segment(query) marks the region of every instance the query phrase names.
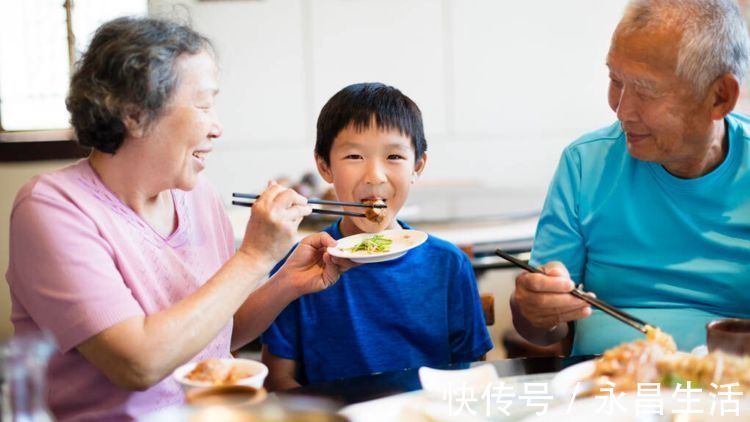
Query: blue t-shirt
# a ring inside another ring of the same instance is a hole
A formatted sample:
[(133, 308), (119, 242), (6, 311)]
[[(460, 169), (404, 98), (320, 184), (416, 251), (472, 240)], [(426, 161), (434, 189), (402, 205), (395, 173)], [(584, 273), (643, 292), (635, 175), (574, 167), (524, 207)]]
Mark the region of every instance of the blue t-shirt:
[[(301, 382), (313, 383), (379, 372), (476, 360), (492, 347), (483, 316), (473, 269), (467, 256), (450, 243), (429, 235), (425, 243), (395, 260), (358, 266), (344, 273), (336, 284), (323, 291), (303, 296), (289, 305), (262, 336), (261, 340), (273, 355), (297, 361), (302, 367)], [(338, 221), (324, 230), (335, 239), (341, 239)], [(283, 261), (274, 268), (273, 273), (282, 265)]]
[[(659, 164), (635, 159), (628, 153), (624, 134), (619, 123), (584, 136), (566, 148), (550, 187), (537, 230), (532, 251), (532, 264), (537, 265), (554, 260), (563, 262), (569, 270), (573, 281), (585, 283), (585, 289), (596, 293), (598, 297), (673, 335), (679, 348), (686, 351), (705, 343), (705, 323), (723, 317), (750, 318), (750, 119), (732, 113), (725, 120), (728, 137), (729, 151), (724, 161), (707, 175), (692, 179), (681, 179), (670, 174)], [(643, 337), (640, 333), (594, 308), (591, 316), (576, 323), (573, 354), (597, 354), (620, 343)]]

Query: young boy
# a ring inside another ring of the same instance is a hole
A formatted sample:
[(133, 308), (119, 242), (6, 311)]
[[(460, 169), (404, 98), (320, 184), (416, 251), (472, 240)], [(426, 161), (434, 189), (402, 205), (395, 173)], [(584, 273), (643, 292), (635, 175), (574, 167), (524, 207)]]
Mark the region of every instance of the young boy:
[[(396, 260), (362, 265), (346, 272), (336, 284), (324, 291), (302, 297), (289, 305), (262, 336), (264, 363), (271, 369), (265, 385), (272, 390), (282, 390), (305, 384), (399, 369), (475, 361), (492, 348), (482, 312), (473, 269), (468, 258), (457, 247), (431, 235), (425, 243)], [(410, 188), (424, 169), (427, 159), (421, 112), (414, 102), (395, 88), (378, 83), (363, 83), (348, 86), (332, 97), (323, 108), (318, 119), (315, 157), (320, 175), (334, 187), (338, 200), (358, 202), (383, 200), (387, 206), (378, 218), (345, 217), (325, 229), (335, 239), (365, 232), (372, 233), (388, 229), (410, 229), (395, 217), (406, 201)]]

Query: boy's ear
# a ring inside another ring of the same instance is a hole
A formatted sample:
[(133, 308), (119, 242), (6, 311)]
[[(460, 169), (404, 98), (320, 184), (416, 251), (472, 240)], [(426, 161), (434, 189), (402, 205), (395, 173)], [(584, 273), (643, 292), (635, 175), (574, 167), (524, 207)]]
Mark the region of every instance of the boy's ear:
[(320, 175), (327, 183), (333, 183), (333, 178), (332, 173), (329, 166), (322, 157), (316, 154), (315, 157), (317, 168)]
[(411, 182), (414, 183), (422, 173), (423, 172), (426, 165), (427, 159), (427, 153), (423, 153), (421, 158), (416, 161), (414, 171), (412, 174), (412, 178)]

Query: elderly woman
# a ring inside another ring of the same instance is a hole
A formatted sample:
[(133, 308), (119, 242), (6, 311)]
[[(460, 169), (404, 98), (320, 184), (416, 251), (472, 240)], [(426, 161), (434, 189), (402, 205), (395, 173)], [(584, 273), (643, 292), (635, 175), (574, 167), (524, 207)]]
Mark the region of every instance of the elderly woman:
[(216, 115), (217, 71), (209, 41), (186, 26), (154, 19), (121, 18), (105, 24), (98, 30), (72, 79), (67, 105), (80, 143), (94, 148), (87, 159), (30, 181), (18, 192), (11, 218), (11, 251), (7, 279), (12, 293), (12, 318), (17, 334), (46, 328), (55, 335), (61, 351), (50, 360), (49, 406), (59, 420), (93, 420), (132, 419), (142, 413), (183, 400), (179, 386), (167, 376), (178, 366), (189, 361), (230, 356), (230, 351), (257, 337), (284, 307), (302, 294), (318, 291), (334, 283), (350, 263), (333, 259), (324, 250), (336, 242), (324, 233), (305, 238), (279, 273), (261, 285), (271, 268), (291, 248), (300, 220), (312, 211), (304, 197), (271, 183), (255, 204), (239, 251), (234, 251), (232, 231), (219, 197), (199, 174), (222, 129)]

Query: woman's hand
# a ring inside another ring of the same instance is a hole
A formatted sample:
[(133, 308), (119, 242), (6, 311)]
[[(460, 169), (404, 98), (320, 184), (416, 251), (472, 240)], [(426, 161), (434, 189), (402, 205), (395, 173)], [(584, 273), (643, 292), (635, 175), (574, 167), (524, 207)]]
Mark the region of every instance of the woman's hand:
[(336, 245), (336, 241), (327, 233), (323, 232), (308, 236), (302, 240), (279, 270), (276, 276), (283, 277), (285, 283), (291, 283), (299, 296), (323, 290), (335, 283), (343, 272), (357, 265), (349, 260), (335, 257), (328, 254), (326, 249)]
[(251, 217), (248, 223), (240, 251), (267, 261), (272, 264), (282, 259), (294, 243), (299, 225), (303, 218), (311, 213), (312, 209), (307, 203), (307, 199), (291, 189), (285, 188), (273, 182), (269, 182), (268, 187), (253, 204)]
[(551, 262), (542, 267), (544, 274), (523, 272), (516, 279), (516, 287), (512, 296), (512, 302), (523, 317), (534, 327), (552, 331), (561, 324), (587, 317), (591, 312), (590, 306), (584, 301), (569, 294), (575, 287), (565, 266), (558, 262)]

